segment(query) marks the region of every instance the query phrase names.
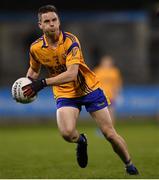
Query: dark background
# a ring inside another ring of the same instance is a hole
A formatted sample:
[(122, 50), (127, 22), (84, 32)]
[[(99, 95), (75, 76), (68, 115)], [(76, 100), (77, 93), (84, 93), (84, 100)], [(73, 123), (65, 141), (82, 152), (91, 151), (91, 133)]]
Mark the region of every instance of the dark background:
[(119, 1), (115, 0), (107, 1), (102, 1), (92, 0), (94, 1), (87, 0), (75, 1), (71, 0), (67, 1), (63, 0), (57, 0), (51, 1), (53, 0), (49, 0), (43, 1), (45, 0), (31, 1), (33, 0), (22, 1), (16, 0), (18, 1), (11, 1), (7, 0), (5, 1), (3, 0), (1, 3), (0, 10), (17, 11), (32, 11), (36, 10), (39, 6), (41, 6), (45, 4), (53, 4), (60, 10), (79, 10), (77, 11), (86, 10), (106, 10), (110, 11), (115, 10), (139, 10), (148, 9), (148, 10), (152, 8), (153, 9), (155, 3), (159, 2), (154, 0), (149, 1), (143, 0), (125, 1)]

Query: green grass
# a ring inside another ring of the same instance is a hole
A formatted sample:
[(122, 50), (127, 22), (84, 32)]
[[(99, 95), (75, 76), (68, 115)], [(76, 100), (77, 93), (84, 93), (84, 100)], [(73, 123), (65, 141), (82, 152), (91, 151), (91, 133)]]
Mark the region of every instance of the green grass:
[(81, 132), (85, 132), (89, 140), (88, 152), (89, 154), (89, 163), (87, 168), (83, 169), (79, 168), (76, 162), (75, 153), (75, 144), (65, 142), (60, 136), (55, 124), (41, 125), (13, 126), (6, 126), (0, 127), (0, 179), (9, 178), (55, 178), (97, 178), (95, 179), (104, 178), (159, 178), (159, 126), (153, 122), (139, 123), (126, 122), (118, 123), (116, 126), (117, 131), (124, 137), (127, 142), (133, 160), (140, 172), (140, 176), (130, 176), (125, 173), (124, 167), (121, 161), (113, 151), (109, 143), (98, 133), (94, 122), (92, 121), (88, 123), (79, 123), (78, 128)]

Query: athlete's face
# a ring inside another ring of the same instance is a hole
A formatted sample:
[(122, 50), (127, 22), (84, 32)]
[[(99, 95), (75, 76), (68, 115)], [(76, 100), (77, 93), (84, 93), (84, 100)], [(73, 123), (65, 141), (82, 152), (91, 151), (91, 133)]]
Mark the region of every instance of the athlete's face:
[(48, 36), (57, 36), (55, 35), (59, 34), (60, 28), (60, 23), (58, 15), (54, 12), (49, 12), (42, 14), (40, 19), (39, 22), (39, 26), (40, 28), (43, 32), (44, 33)]

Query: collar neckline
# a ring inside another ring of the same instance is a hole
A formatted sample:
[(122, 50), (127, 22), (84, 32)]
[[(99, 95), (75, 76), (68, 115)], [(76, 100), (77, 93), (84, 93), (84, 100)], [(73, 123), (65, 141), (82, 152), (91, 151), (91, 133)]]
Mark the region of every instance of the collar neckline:
[[(60, 31), (59, 39), (58, 40), (58, 44), (63, 43), (65, 40), (65, 33), (62, 31)], [(43, 42), (42, 47), (43, 48), (47, 48), (49, 46), (47, 40), (46, 41), (46, 37), (45, 33), (42, 37)]]

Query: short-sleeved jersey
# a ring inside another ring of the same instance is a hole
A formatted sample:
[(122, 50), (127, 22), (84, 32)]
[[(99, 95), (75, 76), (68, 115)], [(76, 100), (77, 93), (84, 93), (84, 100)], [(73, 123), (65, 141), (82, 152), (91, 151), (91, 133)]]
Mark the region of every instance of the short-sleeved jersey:
[(121, 87), (122, 82), (121, 77), (120, 71), (116, 68), (115, 67), (109, 68), (105, 68), (99, 67), (94, 70), (94, 71), (97, 76), (97, 77), (101, 83), (102, 86), (100, 87), (102, 88), (104, 92), (112, 102), (114, 101)]
[(79, 69), (77, 77), (77, 80), (56, 86), (53, 86), (53, 90), (55, 98), (74, 98), (83, 96), (99, 88), (99, 82), (94, 73), (88, 67), (85, 63), (84, 60), (82, 53), (80, 44), (77, 38), (77, 37), (70, 33), (61, 31), (57, 45), (57, 47), (55, 48), (48, 46), (45, 35), (44, 35), (33, 43), (32, 44), (30, 48), (30, 65), (32, 69), (36, 72), (39, 72), (41, 65), (45, 66), (47, 69), (49, 73), (49, 77), (53, 77), (57, 75), (66, 71), (68, 66), (75, 64), (79, 64)]

